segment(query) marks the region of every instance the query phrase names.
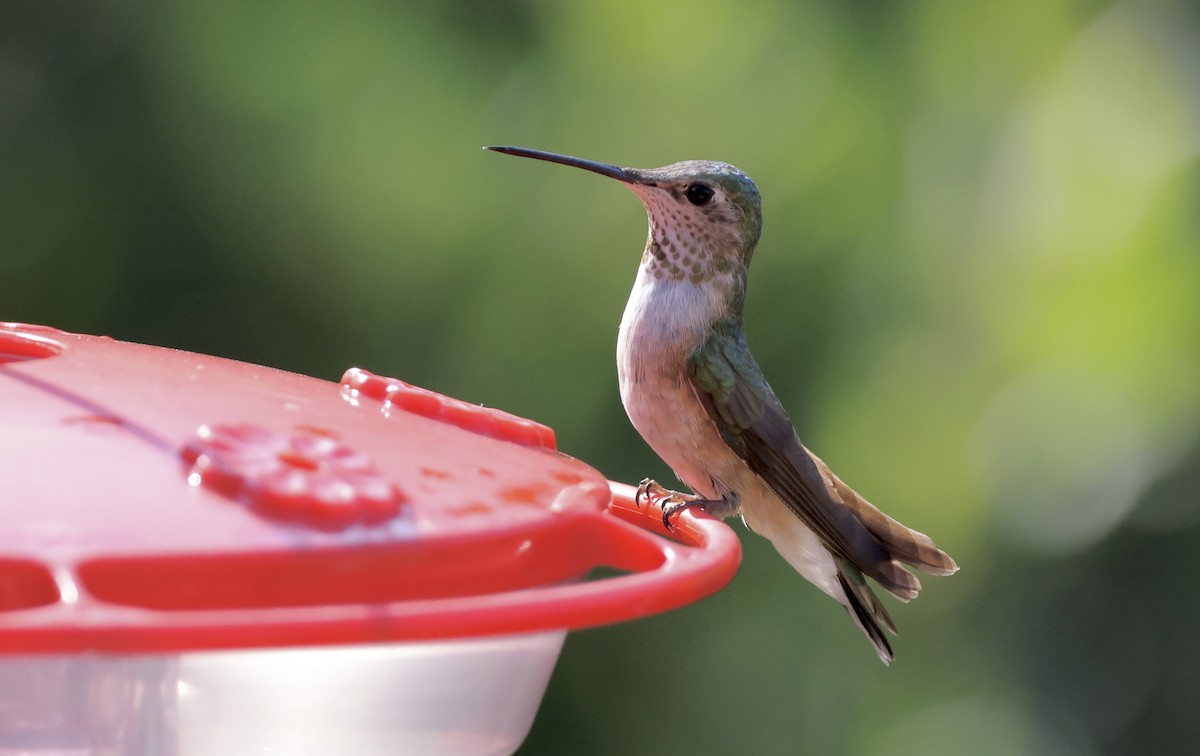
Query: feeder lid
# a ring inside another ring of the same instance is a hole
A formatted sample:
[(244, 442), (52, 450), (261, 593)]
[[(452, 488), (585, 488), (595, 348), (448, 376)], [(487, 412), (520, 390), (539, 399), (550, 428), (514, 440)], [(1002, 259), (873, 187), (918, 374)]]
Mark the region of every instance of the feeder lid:
[[(0, 323), (0, 477), (7, 488), (0, 510), (0, 652), (159, 651), (430, 639), (582, 627), (639, 617), (690, 603), (725, 586), (741, 558), (736, 537), (723, 524), (703, 516), (683, 516), (668, 541), (656, 507), (633, 504), (630, 487), (610, 484), (593, 468), (555, 451), (554, 433), (543, 425), (360, 370), (349, 369), (339, 384), (220, 358), (25, 325)], [(603, 581), (576, 582), (599, 565), (629, 572)]]

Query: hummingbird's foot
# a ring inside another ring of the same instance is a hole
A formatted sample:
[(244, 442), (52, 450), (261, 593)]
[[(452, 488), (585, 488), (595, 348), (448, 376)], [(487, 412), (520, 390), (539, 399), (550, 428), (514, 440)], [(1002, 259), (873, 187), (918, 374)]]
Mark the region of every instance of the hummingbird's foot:
[(635, 504), (640, 508), (644, 503), (649, 504), (662, 501), (672, 496), (682, 496), (682, 494), (667, 489), (652, 479), (646, 478), (640, 482), (635, 495)]
[(693, 507), (704, 507), (709, 501), (693, 497), (687, 497), (676, 492), (671, 492), (668, 496), (660, 501), (663, 515), (662, 520), (665, 528), (669, 531), (674, 529), (670, 519)]
[(639, 508), (644, 504), (657, 504), (662, 507), (663, 517), (663, 523), (667, 530), (674, 529), (670, 522), (672, 517), (689, 508), (706, 502), (689, 495), (667, 489), (652, 479), (646, 478), (639, 484), (635, 497), (635, 503)]
[(737, 492), (731, 492), (719, 499), (706, 499), (698, 496), (681, 494), (677, 492), (668, 492), (667, 496), (659, 500), (663, 514), (663, 523), (667, 530), (673, 530), (670, 519), (686, 510), (697, 508), (718, 519), (724, 519), (740, 511), (740, 505), (741, 499)]

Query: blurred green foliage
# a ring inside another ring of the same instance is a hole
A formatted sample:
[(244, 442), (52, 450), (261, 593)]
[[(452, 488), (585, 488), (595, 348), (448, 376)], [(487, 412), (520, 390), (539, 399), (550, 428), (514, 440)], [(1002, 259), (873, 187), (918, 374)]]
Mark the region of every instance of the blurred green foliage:
[(1186, 2), (1032, 0), (986, 3), (759, 2), (442, 2), (118, 2), (4, 3), (0, 14), (0, 317), (234, 357), (333, 379), (352, 364), (538, 419), (557, 428), (561, 447), (618, 480), (672, 479), (625, 421), (615, 386), (614, 333), (645, 237), (643, 210), (629, 192), (591, 175), (479, 152), (481, 144), (514, 143), (641, 167), (700, 157), (733, 162), (755, 177), (764, 195), (765, 234), (752, 270), (746, 322), (750, 343), (809, 444), (877, 505), (936, 538), (964, 567), (953, 579), (928, 579), (921, 600), (893, 611), (902, 630), (894, 667), (884, 670), (843, 611), (793, 574), (765, 541), (746, 534), (743, 571), (721, 595), (664, 617), (572, 635), (524, 753), (1090, 754), (1191, 752), (1200, 737), (1200, 573), (1192, 560), (1200, 548), (1200, 47), (1200, 15)]

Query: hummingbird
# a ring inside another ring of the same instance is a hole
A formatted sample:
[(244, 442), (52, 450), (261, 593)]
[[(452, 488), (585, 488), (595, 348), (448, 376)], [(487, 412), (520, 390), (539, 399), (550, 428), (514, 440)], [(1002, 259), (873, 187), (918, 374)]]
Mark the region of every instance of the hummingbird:
[(747, 528), (769, 539), (783, 558), (806, 579), (844, 606), (886, 666), (895, 658), (884, 629), (896, 635), (896, 625), (867, 582), (867, 576), (903, 603), (919, 595), (920, 581), (905, 565), (932, 575), (952, 575), (959, 566), (927, 536), (884, 514), (833, 473), (827, 464), (805, 446), (748, 347), (742, 324), (748, 268), (762, 231), (761, 199), (757, 186), (745, 172), (724, 162), (691, 160), (651, 169), (622, 167), (544, 151), (510, 146), (489, 146), (488, 150), (576, 167), (621, 181), (639, 197), (648, 215), (648, 237), (617, 335), (617, 367), (621, 401), (635, 429), (692, 493), (673, 492), (648, 478), (640, 483), (637, 499), (659, 502), (667, 528), (673, 516), (695, 507), (720, 520), (740, 514)]

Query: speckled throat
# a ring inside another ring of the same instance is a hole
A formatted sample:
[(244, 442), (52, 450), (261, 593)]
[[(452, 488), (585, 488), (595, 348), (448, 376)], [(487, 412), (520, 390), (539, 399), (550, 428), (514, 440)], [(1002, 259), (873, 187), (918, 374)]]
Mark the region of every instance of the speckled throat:
[(646, 207), (649, 221), (648, 239), (641, 262), (656, 279), (687, 280), (698, 285), (718, 275), (729, 275), (741, 262), (741, 242), (728, 226), (723, 226), (716, 217), (721, 211), (715, 208), (692, 207), (677, 201), (672, 190), (657, 187), (633, 186)]

